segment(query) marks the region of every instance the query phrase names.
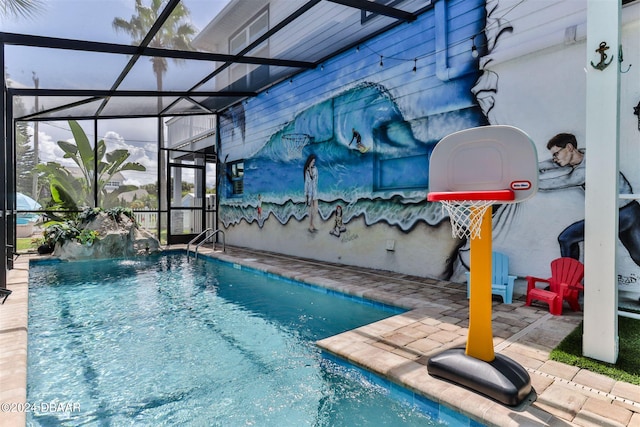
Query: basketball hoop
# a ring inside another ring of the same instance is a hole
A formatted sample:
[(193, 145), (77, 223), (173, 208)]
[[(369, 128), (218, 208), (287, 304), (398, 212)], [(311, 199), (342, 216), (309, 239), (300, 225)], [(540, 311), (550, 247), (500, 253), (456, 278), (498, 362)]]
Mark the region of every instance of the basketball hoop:
[(292, 159), (301, 156), (304, 146), (308, 145), (312, 138), (310, 135), (302, 133), (293, 133), (289, 134), (284, 134), (280, 136), (284, 144), (285, 149), (288, 155), (288, 158)]
[(449, 349), (429, 359), (427, 368), (431, 375), (438, 376), (491, 397), (507, 405), (517, 405), (531, 393), (531, 380), (528, 372), (514, 361), (505, 356), (495, 354), (492, 327), (492, 212), (488, 209), (495, 203), (508, 204), (526, 201), (537, 192), (538, 168), (535, 144), (525, 133), (514, 127), (497, 125), (478, 127), (459, 131), (446, 136), (434, 148), (429, 159), (429, 193), (426, 200), (440, 202), (450, 217), (453, 237), (467, 238), (469, 245), (469, 318), (467, 344), (465, 350)]
[(452, 237), (472, 239), (480, 238), (481, 227), (483, 216), (488, 208), (501, 201), (512, 201), (515, 193), (511, 190), (499, 190), (497, 191), (480, 191), (458, 192), (432, 192), (428, 194), (427, 201), (438, 201), (442, 203), (442, 207), (449, 215), (452, 228)]

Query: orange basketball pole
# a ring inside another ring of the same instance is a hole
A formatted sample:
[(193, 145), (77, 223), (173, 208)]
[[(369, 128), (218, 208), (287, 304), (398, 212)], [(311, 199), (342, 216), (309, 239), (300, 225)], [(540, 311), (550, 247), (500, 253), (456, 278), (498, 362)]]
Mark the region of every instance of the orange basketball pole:
[(454, 237), (470, 239), (470, 267), (469, 324), (466, 347), (449, 348), (429, 358), (427, 368), (430, 375), (456, 383), (510, 406), (518, 405), (532, 393), (531, 379), (526, 369), (510, 358), (494, 350), (492, 324), (492, 287), (493, 265), (492, 234), (492, 204), (501, 203), (509, 204), (522, 202), (536, 194), (538, 187), (538, 164), (535, 144), (523, 131), (510, 126), (495, 125), (478, 127), (459, 131), (446, 136), (435, 147), (429, 160), (429, 192), (426, 199), (431, 202), (440, 202), (449, 215)]
[(488, 362), (495, 360), (492, 329), (492, 294), (491, 290), (492, 266), (492, 211), (490, 207), (483, 212), (479, 238), (472, 238), (470, 244), (470, 279), (471, 287), (469, 313), (469, 326), (466, 349), (465, 353), (469, 356)]

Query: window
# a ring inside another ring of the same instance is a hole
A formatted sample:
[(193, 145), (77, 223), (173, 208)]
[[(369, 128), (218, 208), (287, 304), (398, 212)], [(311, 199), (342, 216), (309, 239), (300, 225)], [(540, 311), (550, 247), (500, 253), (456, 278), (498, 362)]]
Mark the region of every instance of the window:
[(427, 154), (423, 154), (396, 158), (386, 158), (376, 157), (375, 171), (377, 172), (374, 187), (377, 190), (408, 189), (426, 189), (428, 186), (428, 165), (429, 159)]
[[(267, 32), (269, 28), (269, 15), (267, 9), (259, 13), (242, 28), (229, 39), (229, 54), (237, 54)], [(250, 90), (260, 85), (260, 83), (268, 78), (269, 72), (268, 65), (240, 64), (235, 63), (230, 68), (231, 89), (236, 90)], [(251, 51), (251, 56), (269, 57), (269, 52), (268, 39)]]
[[(391, 152), (377, 151), (374, 155), (374, 191), (389, 190), (409, 190), (426, 189), (428, 185), (429, 157), (431, 145), (414, 141), (413, 145), (409, 144), (403, 149), (398, 149)], [(404, 135), (413, 138), (410, 122), (399, 122), (379, 127), (376, 131), (383, 135)], [(426, 123), (422, 126), (427, 127)]]
[[(242, 28), (230, 38), (229, 45), (229, 54), (237, 54), (268, 31), (269, 27), (269, 21), (268, 10), (264, 10), (251, 20)], [(266, 41), (255, 49), (261, 50), (267, 46), (268, 41)]]
[(243, 194), (244, 161), (239, 161), (228, 164), (227, 168), (228, 168), (227, 172), (230, 183), (230, 196), (238, 196)]

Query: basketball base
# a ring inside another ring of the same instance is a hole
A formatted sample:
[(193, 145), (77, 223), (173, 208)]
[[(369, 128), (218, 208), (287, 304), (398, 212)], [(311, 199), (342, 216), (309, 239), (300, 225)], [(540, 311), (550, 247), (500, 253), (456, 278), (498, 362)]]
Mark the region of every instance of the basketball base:
[(428, 371), (430, 375), (448, 380), (485, 395), (508, 406), (515, 406), (521, 403), (532, 391), (530, 376), (524, 368), (506, 356), (496, 354), (494, 361), (488, 362), (466, 355), (464, 348), (453, 348), (442, 352), (430, 358), (428, 362)]

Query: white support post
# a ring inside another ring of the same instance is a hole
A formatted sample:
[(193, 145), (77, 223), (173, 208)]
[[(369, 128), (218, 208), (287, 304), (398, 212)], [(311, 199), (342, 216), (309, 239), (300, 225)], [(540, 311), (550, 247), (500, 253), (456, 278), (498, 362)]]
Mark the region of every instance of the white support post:
[[(616, 267), (616, 253), (618, 237), (618, 185), (619, 97), (620, 85), (618, 56), (620, 41), (620, 2), (609, 0), (587, 0), (586, 85), (586, 159), (584, 263), (585, 269), (583, 354), (588, 357), (615, 364), (618, 356), (618, 291)], [(605, 62), (611, 61), (610, 65), (602, 70), (595, 68), (593, 64), (598, 65), (603, 57), (597, 51), (603, 42), (608, 46)]]

